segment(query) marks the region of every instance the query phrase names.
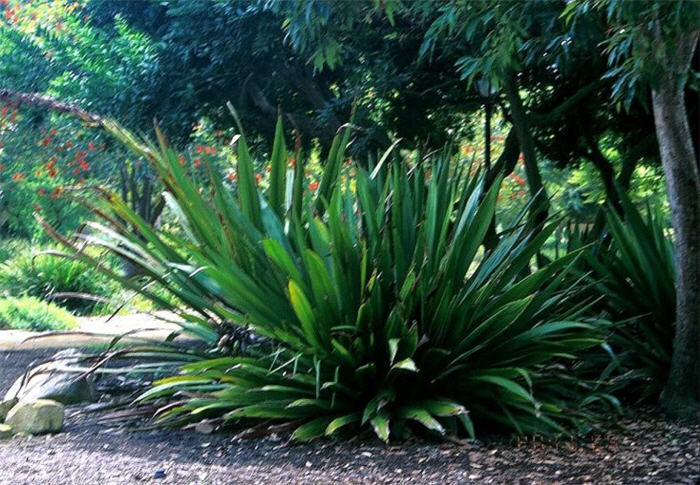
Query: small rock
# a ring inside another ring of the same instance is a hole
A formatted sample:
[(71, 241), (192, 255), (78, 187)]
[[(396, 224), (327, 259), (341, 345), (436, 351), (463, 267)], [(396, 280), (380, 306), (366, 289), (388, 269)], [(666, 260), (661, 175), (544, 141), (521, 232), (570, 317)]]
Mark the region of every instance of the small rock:
[(5, 419), (10, 410), (17, 404), (17, 398), (8, 399), (0, 402), (0, 423), (2, 423)]
[(164, 470), (156, 470), (154, 473), (153, 478), (156, 479), (160, 479), (165, 478), (166, 474)]
[(61, 431), (64, 419), (64, 406), (58, 402), (46, 399), (40, 399), (33, 401), (21, 401), (10, 410), (6, 419), (6, 423), (11, 426), (16, 433), (28, 433), (33, 435)]
[(206, 421), (204, 421), (197, 423), (195, 427), (195, 431), (199, 433), (206, 434), (210, 434), (214, 431), (215, 427), (211, 423)]
[(4, 398), (11, 399), (15, 398), (21, 401), (30, 401), (40, 399), (50, 399), (68, 405), (94, 401), (96, 396), (92, 377), (85, 377), (76, 379), (80, 374), (66, 371), (65, 365), (58, 362), (52, 362), (35, 367), (24, 375), (17, 379)]
[(13, 434), (12, 429), (9, 425), (5, 424), (0, 424), (0, 440), (5, 439), (12, 437)]

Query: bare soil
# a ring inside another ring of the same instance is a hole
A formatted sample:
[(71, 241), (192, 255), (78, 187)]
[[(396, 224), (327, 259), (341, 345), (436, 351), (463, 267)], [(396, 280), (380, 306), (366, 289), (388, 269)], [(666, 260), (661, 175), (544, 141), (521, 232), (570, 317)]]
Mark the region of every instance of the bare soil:
[[(278, 437), (239, 441), (226, 434), (203, 434), (192, 431), (164, 431), (130, 432), (122, 428), (106, 426), (72, 408), (68, 412), (66, 428), (60, 434), (36, 437), (17, 437), (0, 443), (0, 484), (116, 484), (147, 483), (180, 484), (331, 484), (409, 483), (432, 484), (493, 483), (504, 484), (563, 483), (592, 484), (700, 484), (700, 426), (670, 421), (650, 410), (635, 409), (621, 422), (622, 428), (592, 435), (584, 439), (544, 442), (540, 440), (498, 441), (465, 444), (413, 442), (388, 447), (376, 442), (339, 443), (327, 441), (295, 446)], [(51, 350), (0, 352), (0, 396), (33, 360), (50, 357)]]

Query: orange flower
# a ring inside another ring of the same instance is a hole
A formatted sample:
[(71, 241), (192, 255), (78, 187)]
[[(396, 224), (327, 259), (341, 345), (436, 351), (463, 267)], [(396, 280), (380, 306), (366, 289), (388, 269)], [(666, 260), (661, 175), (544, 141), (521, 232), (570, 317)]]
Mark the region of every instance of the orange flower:
[(178, 158), (178, 162), (182, 165), (184, 166), (185, 164), (185, 160), (184, 156), (179, 156)]
[(42, 139), (41, 143), (43, 146), (47, 146), (51, 144), (52, 138), (48, 137), (46, 137)]
[(201, 154), (203, 151), (203, 147), (201, 145), (197, 145), (195, 149), (196, 153)]
[(88, 146), (88, 150), (93, 151), (94, 151), (96, 147), (95, 146), (93, 142), (91, 142), (93, 141), (89, 142)]
[(261, 182), (262, 178), (261, 174), (256, 174), (255, 177), (256, 183), (259, 184)]
[(40, 195), (44, 195), (46, 194), (46, 190), (44, 188), (40, 188), (39, 190), (38, 188), (38, 194)]
[(195, 167), (199, 167), (201, 163), (200, 159), (195, 159), (194, 161), (194, 165)]
[(232, 171), (232, 172), (229, 173), (228, 178), (230, 181), (234, 181), (236, 178), (236, 173)]
[(57, 131), (55, 127), (52, 127), (50, 131), (50, 135), (53, 136), (55, 136), (57, 133)]
[(208, 146), (204, 148), (206, 154), (210, 154), (213, 153), (211, 147)]
[(319, 183), (316, 181), (314, 181), (309, 184), (309, 188), (311, 191), (315, 191), (318, 189)]
[(67, 148), (71, 148), (73, 145), (74, 144), (70, 141), (68, 141), (65, 143), (65, 147)]

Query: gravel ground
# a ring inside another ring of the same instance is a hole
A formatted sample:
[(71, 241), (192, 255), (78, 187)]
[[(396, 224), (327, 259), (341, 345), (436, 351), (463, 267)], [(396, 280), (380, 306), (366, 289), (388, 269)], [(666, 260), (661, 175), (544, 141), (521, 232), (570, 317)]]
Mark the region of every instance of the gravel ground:
[[(0, 484), (88, 484), (156, 483), (171, 484), (280, 484), (419, 483), (424, 484), (479, 483), (528, 484), (536, 483), (645, 484), (700, 484), (700, 426), (672, 422), (643, 410), (635, 410), (633, 417), (623, 420), (624, 429), (591, 436), (583, 440), (565, 440), (549, 443), (538, 441), (476, 443), (467, 445), (414, 443), (388, 447), (375, 443), (346, 443), (320, 442), (308, 445), (291, 446), (281, 439), (234, 440), (229, 434), (210, 435), (181, 431), (129, 432), (77, 416), (74, 410), (69, 410), (65, 431), (57, 435), (15, 438), (0, 443)], [(0, 395), (33, 359), (49, 357), (50, 351), (0, 352)]]

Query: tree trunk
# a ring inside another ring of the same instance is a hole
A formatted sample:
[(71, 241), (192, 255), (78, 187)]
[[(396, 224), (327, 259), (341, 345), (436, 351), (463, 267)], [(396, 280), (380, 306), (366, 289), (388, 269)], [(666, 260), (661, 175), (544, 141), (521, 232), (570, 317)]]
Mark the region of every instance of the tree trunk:
[(491, 168), (491, 125), (492, 107), (490, 103), (490, 100), (486, 100), (485, 107), (485, 114), (484, 137), (484, 165), (486, 170), (489, 171)]
[(667, 186), (675, 238), (676, 283), (677, 291), (676, 314), (677, 319), (671, 367), (667, 382), (661, 397), (661, 405), (671, 414), (680, 417), (698, 417), (700, 385), (700, 175), (687, 117), (684, 95), (684, 85), (679, 80), (688, 67), (698, 39), (697, 31), (695, 35), (687, 34), (679, 39), (678, 50), (673, 57), (680, 58), (684, 65), (669, 60), (665, 75), (652, 90), (652, 102), (657, 138)]
[[(512, 173), (517, 163), (519, 152), (517, 137), (515, 133), (515, 129), (511, 128), (506, 138), (502, 152), (495, 164), (486, 170), (485, 182), (483, 192), (486, 193), (493, 185), (498, 177), (502, 175), (504, 176)], [(494, 214), (491, 219), (485, 238), (485, 248), (490, 251), (494, 249), (497, 245), (499, 240), (496, 228), (496, 214)]]
[(504, 78), (503, 86), (510, 108), (512, 120), (518, 139), (525, 164), (525, 170), (531, 197), (537, 197), (537, 201), (531, 205), (530, 219), (534, 226), (542, 224), (546, 220), (548, 211), (548, 199), (542, 181), (538, 166), (534, 140), (530, 129), (529, 122), (519, 91), (514, 71), (510, 71)]

